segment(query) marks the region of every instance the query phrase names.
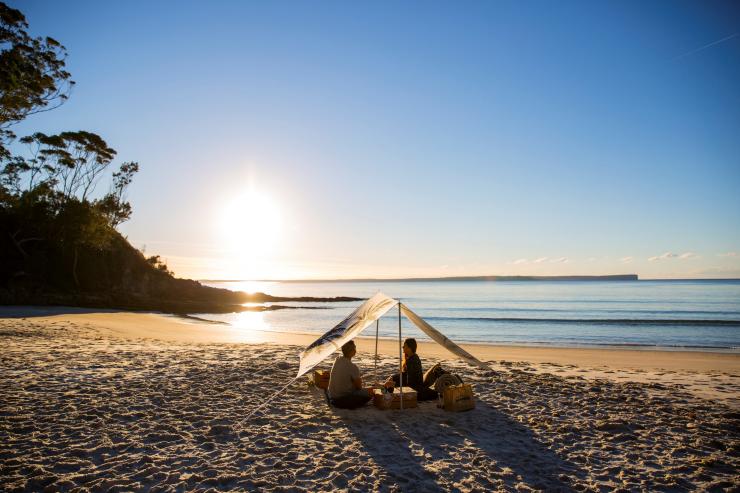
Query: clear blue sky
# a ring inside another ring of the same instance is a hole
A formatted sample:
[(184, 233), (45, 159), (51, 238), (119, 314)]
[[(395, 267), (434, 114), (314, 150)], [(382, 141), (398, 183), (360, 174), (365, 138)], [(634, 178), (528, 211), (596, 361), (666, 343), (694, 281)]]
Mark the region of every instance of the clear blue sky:
[[(77, 84), (70, 102), (57, 110), (32, 117), (15, 131), (83, 129), (99, 132), (125, 159), (139, 161), (142, 169), (129, 192), (135, 216), (121, 228), (135, 246), (163, 255), (179, 275), (198, 277), (375, 277), (495, 274), (574, 274), (637, 273), (644, 277), (740, 277), (740, 4), (736, 2), (374, 2), (360, 5), (343, 2), (9, 2), (27, 15), (33, 34), (53, 36), (69, 48), (68, 66)], [(229, 203), (245, 193), (260, 195), (262, 215)], [(223, 221), (239, 234), (224, 232)], [(263, 248), (240, 248), (246, 242)]]

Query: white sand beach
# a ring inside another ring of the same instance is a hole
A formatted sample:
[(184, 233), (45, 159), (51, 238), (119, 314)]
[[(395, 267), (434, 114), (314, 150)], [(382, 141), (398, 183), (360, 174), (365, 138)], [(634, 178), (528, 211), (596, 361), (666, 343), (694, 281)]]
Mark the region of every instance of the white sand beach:
[[(437, 360), (475, 386), (477, 409), (463, 413), (449, 413), (428, 402), (406, 411), (379, 411), (370, 406), (356, 411), (329, 409), (321, 393), (308, 387), (304, 378), (291, 385), (258, 416), (243, 422), (250, 410), (294, 377), (298, 364), (297, 353), (316, 336), (274, 333), (236, 333), (232, 327), (154, 314), (6, 308), (0, 316), (0, 418), (0, 480), (7, 491), (135, 491), (243, 490), (318, 491), (353, 490), (392, 491), (663, 491), (694, 490), (735, 491), (740, 481), (740, 358), (738, 354), (508, 347), (472, 345), (465, 348), (490, 364), (491, 370), (474, 369), (454, 360), (434, 344), (421, 344), (419, 350), (426, 368)], [(381, 341), (379, 374), (386, 375), (396, 368), (397, 347), (393, 341)], [(373, 340), (359, 340), (358, 364), (369, 379), (373, 372)]]

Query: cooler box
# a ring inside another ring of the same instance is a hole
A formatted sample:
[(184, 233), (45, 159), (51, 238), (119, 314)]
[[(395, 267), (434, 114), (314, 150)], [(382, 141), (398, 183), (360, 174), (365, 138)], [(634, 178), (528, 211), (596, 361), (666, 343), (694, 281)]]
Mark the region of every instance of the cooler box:
[[(383, 410), (392, 409), (400, 409), (401, 403), (401, 393), (399, 388), (395, 388), (393, 393), (387, 393), (379, 389), (374, 390), (373, 402), (376, 408)], [(403, 409), (417, 407), (417, 392), (409, 387), (403, 387)]]
[(472, 388), (471, 384), (461, 384), (459, 385), (450, 385), (445, 388), (443, 394), (443, 406), (445, 410), (455, 412), (471, 410), (475, 407)]
[(326, 370), (315, 370), (313, 374), (313, 382), (316, 387), (323, 389), (328, 389), (330, 378), (330, 371)]

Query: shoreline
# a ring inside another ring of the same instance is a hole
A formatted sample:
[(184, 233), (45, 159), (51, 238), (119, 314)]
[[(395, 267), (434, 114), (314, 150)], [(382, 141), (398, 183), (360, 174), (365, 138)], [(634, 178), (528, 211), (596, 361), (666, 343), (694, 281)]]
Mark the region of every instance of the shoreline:
[[(93, 326), (112, 335), (132, 339), (150, 339), (186, 343), (217, 343), (272, 344), (305, 347), (315, 340), (320, 334), (307, 332), (283, 332), (260, 330), (242, 330), (234, 326), (215, 323), (192, 317), (181, 317), (176, 315), (108, 310), (63, 309), (59, 307), (0, 307), (0, 318), (30, 319), (42, 323), (69, 322), (87, 326)], [(740, 353), (734, 352), (684, 350), (657, 350), (652, 348), (618, 347), (597, 348), (589, 347), (551, 347), (481, 343), (460, 343), (459, 345), (483, 361), (516, 361), (536, 364), (573, 365), (581, 367), (639, 370), (655, 370), (714, 371), (727, 372), (735, 376), (740, 375)], [(427, 357), (454, 360), (453, 355), (432, 341), (419, 340), (419, 353)], [(398, 339), (378, 338), (378, 353), (387, 356), (398, 356)], [(374, 354), (374, 336), (357, 336), (358, 350), (361, 357)]]
[[(561, 344), (542, 341), (524, 342), (454, 340), (457, 344), (474, 347), (515, 348), (526, 349), (569, 350), (644, 351), (676, 353), (683, 353), (740, 354), (740, 346), (691, 346), (643, 344), (628, 343), (616, 344), (581, 343)], [(182, 320), (189, 323), (198, 323), (228, 327), (235, 331), (242, 330), (228, 322), (204, 318), (201, 313), (173, 313), (149, 310), (129, 310), (114, 308), (104, 308), (49, 305), (0, 305), (0, 318), (26, 318), (88, 314), (125, 313), (147, 315), (155, 315)], [(317, 338), (323, 333), (304, 330), (276, 330), (250, 329), (250, 331), (265, 335), (264, 341), (269, 343), (271, 339), (282, 339), (281, 335), (293, 335)], [(434, 342), (429, 339), (417, 336), (417, 341), (421, 344)], [(378, 340), (397, 341), (397, 337), (380, 336)], [(323, 307), (299, 307), (287, 306), (282, 308), (323, 309)], [(359, 334), (358, 338), (375, 340), (373, 336)]]

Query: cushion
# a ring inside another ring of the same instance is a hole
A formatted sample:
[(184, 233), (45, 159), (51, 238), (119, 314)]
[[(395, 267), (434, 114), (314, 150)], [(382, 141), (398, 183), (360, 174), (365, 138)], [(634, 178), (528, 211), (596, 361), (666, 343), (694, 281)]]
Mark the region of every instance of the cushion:
[(437, 379), (443, 374), (447, 373), (447, 371), (443, 369), (438, 362), (426, 371), (423, 377), (423, 383), (424, 387), (431, 387)]

